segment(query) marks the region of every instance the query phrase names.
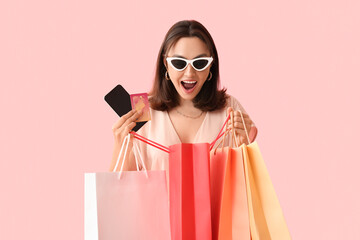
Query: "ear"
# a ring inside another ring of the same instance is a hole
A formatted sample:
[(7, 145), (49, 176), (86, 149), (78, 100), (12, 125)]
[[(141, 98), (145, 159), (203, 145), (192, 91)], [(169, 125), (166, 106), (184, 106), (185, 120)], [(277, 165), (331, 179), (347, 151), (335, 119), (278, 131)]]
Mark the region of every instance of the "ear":
[(163, 59), (163, 63), (167, 70), (167, 62), (164, 56)]

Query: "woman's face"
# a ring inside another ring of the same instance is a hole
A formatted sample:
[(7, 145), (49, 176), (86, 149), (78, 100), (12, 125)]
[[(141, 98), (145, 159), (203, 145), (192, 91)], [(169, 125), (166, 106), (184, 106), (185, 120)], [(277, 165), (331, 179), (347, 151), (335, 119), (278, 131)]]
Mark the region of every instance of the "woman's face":
[(178, 40), (169, 50), (168, 55), (164, 57), (164, 63), (167, 69), (170, 79), (175, 87), (182, 100), (190, 100), (194, 99), (201, 89), (203, 85), (208, 77), (211, 65), (202, 71), (198, 71), (194, 69), (190, 63), (187, 66), (184, 70), (180, 71), (175, 70), (173, 67), (166, 62), (166, 58), (167, 57), (179, 57), (191, 60), (198, 57), (210, 57), (210, 52), (205, 43), (197, 37), (183, 37)]

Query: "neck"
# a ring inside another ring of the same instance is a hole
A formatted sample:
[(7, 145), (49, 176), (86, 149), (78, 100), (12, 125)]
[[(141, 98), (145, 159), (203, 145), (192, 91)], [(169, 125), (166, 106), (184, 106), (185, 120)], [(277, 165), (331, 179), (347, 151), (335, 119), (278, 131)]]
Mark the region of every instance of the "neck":
[(196, 108), (194, 106), (193, 102), (190, 100), (184, 100), (182, 98), (178, 107), (178, 109), (191, 110), (195, 110)]
[(202, 113), (202, 110), (196, 108), (191, 100), (184, 100), (182, 99), (179, 106), (178, 106), (174, 109), (182, 114), (189, 116), (197, 116)]

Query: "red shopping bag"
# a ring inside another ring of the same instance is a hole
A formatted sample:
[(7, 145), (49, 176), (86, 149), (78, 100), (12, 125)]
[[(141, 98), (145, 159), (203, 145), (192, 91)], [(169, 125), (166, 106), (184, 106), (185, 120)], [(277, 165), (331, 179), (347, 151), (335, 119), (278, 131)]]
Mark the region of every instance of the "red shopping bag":
[(170, 205), (170, 219), (172, 240), (178, 240), (182, 239), (191, 240), (210, 240), (212, 236), (211, 225), (210, 183), (209, 162), (209, 144), (205, 143), (193, 144), (183, 143), (170, 146), (169, 163), (169, 183)]

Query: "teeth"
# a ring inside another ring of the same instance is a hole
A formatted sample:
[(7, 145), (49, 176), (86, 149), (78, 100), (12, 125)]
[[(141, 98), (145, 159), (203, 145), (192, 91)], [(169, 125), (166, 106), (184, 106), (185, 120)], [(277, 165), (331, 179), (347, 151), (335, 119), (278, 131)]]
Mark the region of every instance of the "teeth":
[(182, 81), (189, 84), (197, 83), (196, 82), (196, 81)]

